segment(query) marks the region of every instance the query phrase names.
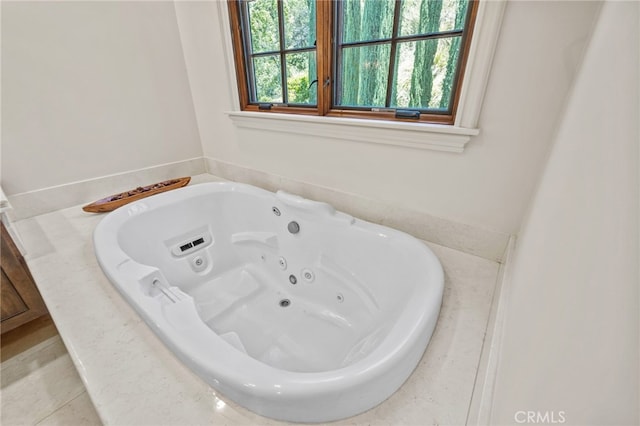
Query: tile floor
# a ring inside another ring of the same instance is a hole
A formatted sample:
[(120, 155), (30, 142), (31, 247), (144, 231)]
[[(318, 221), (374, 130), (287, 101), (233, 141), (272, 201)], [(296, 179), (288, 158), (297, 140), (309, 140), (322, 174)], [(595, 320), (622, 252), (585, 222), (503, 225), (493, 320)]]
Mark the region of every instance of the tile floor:
[(35, 425), (86, 426), (101, 425), (100, 419), (95, 411), (83, 384), (64, 345), (48, 315), (11, 331), (2, 336), (1, 359), (0, 369), (1, 381), (0, 393), (1, 403), (0, 423), (4, 426)]

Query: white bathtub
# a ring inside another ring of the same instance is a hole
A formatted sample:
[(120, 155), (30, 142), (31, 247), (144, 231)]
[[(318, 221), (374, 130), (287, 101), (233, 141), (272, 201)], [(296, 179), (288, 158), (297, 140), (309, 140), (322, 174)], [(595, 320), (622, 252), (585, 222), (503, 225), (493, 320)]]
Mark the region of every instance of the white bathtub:
[(210, 183), (190, 186), (135, 202), (108, 214), (94, 230), (95, 255), (107, 277), (174, 354), (219, 392), (252, 411), (275, 419), (306, 422), (324, 422), (356, 415), (384, 401), (402, 385), (421, 359), (436, 324), (443, 294), (443, 271), (437, 258), (425, 245), (407, 234), (350, 217), (326, 204), (308, 200), (282, 192), (275, 193), (238, 183)]

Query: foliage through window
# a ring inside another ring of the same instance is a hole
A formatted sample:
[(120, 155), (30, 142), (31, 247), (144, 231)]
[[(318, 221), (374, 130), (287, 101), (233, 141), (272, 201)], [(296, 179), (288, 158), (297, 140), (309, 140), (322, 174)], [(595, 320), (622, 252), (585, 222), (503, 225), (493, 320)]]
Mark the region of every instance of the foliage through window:
[(228, 0), (241, 106), (243, 110), (263, 110), (309, 114), (391, 119), (409, 117), (423, 121), (453, 124), (461, 82), (478, 2), (467, 0)]

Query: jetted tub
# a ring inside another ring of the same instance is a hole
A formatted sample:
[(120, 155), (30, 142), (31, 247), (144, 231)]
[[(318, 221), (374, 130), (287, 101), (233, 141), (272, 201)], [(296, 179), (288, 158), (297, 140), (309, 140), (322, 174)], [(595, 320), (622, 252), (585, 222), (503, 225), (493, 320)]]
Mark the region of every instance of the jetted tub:
[(384, 401), (402, 385), (421, 359), (436, 324), (443, 294), (443, 271), (437, 258), (423, 243), (404, 233), (357, 219), (335, 210), (332, 206), (279, 191), (275, 194), (249, 185), (225, 182), (200, 184), (164, 193), (121, 207), (105, 217), (93, 232), (96, 256), (107, 277), (173, 353), (217, 391), (250, 410), (275, 419), (305, 422), (324, 422), (356, 415)]

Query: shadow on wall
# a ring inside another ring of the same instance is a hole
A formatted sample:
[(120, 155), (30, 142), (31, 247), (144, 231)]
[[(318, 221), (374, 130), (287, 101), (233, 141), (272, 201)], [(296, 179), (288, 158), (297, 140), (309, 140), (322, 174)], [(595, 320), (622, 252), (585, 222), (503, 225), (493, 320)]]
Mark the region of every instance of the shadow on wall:
[(513, 264), (504, 286), (506, 315), (492, 411), (491, 424), (528, 423), (532, 411), (534, 423), (541, 419), (568, 424), (638, 424), (639, 323), (638, 292), (639, 227), (638, 146), (639, 4), (635, 2), (604, 2), (602, 9), (548, 162), (519, 240)]

